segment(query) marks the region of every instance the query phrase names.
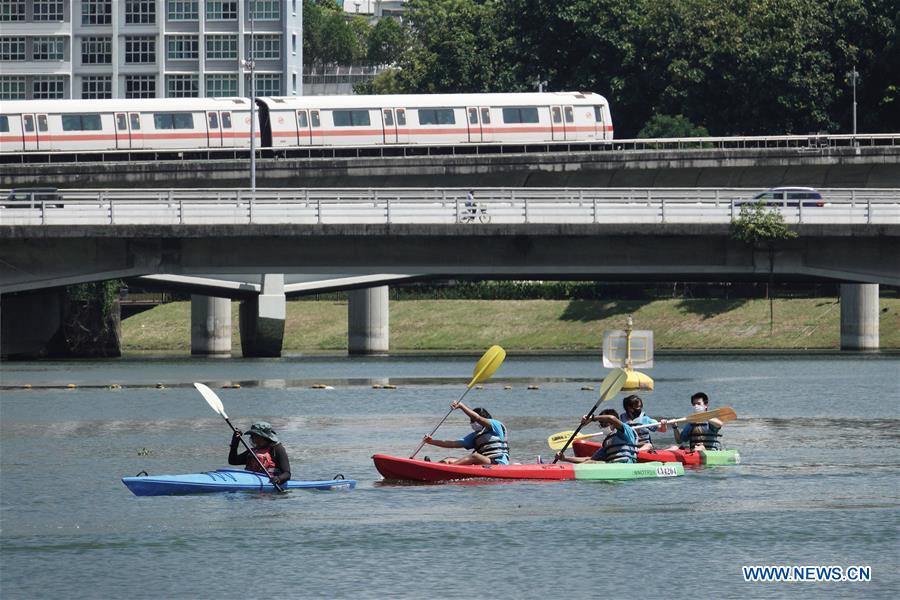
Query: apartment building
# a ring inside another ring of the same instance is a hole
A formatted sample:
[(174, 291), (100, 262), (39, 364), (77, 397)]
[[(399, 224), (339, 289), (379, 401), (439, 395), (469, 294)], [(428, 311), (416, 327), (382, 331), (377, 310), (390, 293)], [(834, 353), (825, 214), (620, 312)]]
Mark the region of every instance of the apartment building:
[(301, 87), (302, 39), (301, 0), (0, 0), (0, 99), (103, 98), (149, 98), (250, 95), (250, 73), (247, 61), (252, 55), (257, 95), (295, 95)]

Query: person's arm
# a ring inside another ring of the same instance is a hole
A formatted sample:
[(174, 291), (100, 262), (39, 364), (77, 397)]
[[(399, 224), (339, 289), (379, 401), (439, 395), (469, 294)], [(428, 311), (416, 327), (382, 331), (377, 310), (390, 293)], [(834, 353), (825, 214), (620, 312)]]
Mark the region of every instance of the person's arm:
[(591, 418), (592, 421), (600, 423), (602, 425), (604, 424), (613, 426), (617, 431), (622, 431), (624, 425), (621, 420), (614, 416), (610, 415), (596, 415)]
[(232, 436), (228, 460), (228, 464), (233, 465), (245, 465), (247, 460), (247, 451), (238, 454), (237, 450), (240, 443), (241, 433), (238, 429)]
[(720, 419), (716, 418), (708, 420), (708, 423), (717, 430), (722, 428), (723, 424), (723, 423)]
[(424, 438), (424, 443), (431, 445), (446, 448), (462, 448), (464, 447), (463, 443), (457, 440), (440, 440), (434, 439), (426, 435)]
[(472, 420), (474, 420), (484, 427), (490, 428), (491, 424), (489, 419), (483, 417), (477, 413), (473, 411), (462, 402), (458, 401), (451, 404), (451, 407), (460, 409)]
[(276, 466), (280, 473), (270, 478), (273, 482), (279, 484), (283, 483), (291, 478), (291, 469), (289, 459), (286, 450), (282, 444), (276, 444), (272, 450), (271, 453)]

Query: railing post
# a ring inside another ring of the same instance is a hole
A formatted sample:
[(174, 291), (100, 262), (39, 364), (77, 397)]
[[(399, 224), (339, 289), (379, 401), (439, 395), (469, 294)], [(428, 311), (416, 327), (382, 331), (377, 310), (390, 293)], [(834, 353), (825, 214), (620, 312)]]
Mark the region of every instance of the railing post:
[(599, 223), (598, 214), (598, 199), (595, 190), (593, 198), (593, 223)]
[(41, 208), (41, 225), (45, 225), (46, 213), (46, 208), (45, 201), (42, 200), (40, 210)]
[[(660, 201), (660, 211), (661, 223), (666, 224), (666, 207), (665, 196), (661, 196)], [(652, 191), (648, 190), (648, 199), (651, 195), (651, 192)]]
[[(111, 225), (115, 224), (114, 205), (112, 199), (109, 202), (109, 220)], [(106, 193), (103, 189), (99, 194), (99, 201), (101, 205), (105, 202)]]
[(872, 222), (872, 204), (871, 197), (870, 195), (867, 199), (867, 224), (871, 224)]
[[(529, 213), (528, 200), (528, 196), (526, 195), (523, 202), (524, 206), (524, 222), (525, 224), (529, 223)], [(515, 190), (511, 190), (510, 197), (514, 206), (515, 200)]]
[(322, 216), (321, 197), (320, 197), (316, 199), (316, 205), (317, 223), (321, 225), (323, 222)]
[(730, 221), (734, 221), (735, 217), (735, 199), (732, 197), (730, 201)]
[(803, 217), (804, 213), (803, 206), (803, 200), (802, 198), (798, 198), (798, 223), (801, 224), (803, 223)]
[(459, 196), (458, 193), (455, 197), (455, 219), (456, 223), (460, 223), (460, 213)]

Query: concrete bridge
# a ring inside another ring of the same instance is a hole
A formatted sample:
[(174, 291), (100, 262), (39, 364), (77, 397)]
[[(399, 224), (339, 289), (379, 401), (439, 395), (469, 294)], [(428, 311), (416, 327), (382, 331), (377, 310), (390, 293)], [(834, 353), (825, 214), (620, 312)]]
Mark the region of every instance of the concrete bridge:
[[(5, 293), (93, 280), (163, 274), (188, 276), (224, 273), (342, 273), (367, 276), (388, 272), (401, 276), (539, 279), (676, 280), (828, 280), (837, 282), (900, 285), (900, 190), (886, 190), (867, 196), (857, 191), (824, 190), (826, 207), (798, 205), (781, 209), (799, 236), (771, 247), (752, 247), (732, 239), (729, 224), (739, 200), (748, 198), (748, 190), (673, 190), (602, 191), (614, 197), (598, 198), (596, 190), (513, 190), (477, 190), (478, 203), (493, 217), (491, 223), (460, 223), (465, 196), (458, 190), (333, 191), (327, 199), (253, 198), (246, 190), (184, 198), (174, 191), (132, 191), (132, 202), (118, 202), (112, 196), (66, 199), (63, 208), (32, 209), (29, 214), (0, 210), (0, 283)], [(248, 323), (254, 322), (265, 354), (283, 326), (285, 293), (283, 275), (264, 279), (255, 305), (249, 305)], [(386, 323), (387, 289), (359, 292), (362, 329), (377, 321)], [(874, 317), (877, 338), (877, 285), (872, 316), (872, 287), (854, 288), (860, 309), (846, 318), (859, 330), (869, 330)]]
[[(257, 186), (295, 188), (344, 187), (378, 188), (399, 187), (744, 187), (767, 188), (780, 185), (862, 188), (900, 187), (900, 133), (889, 134), (785, 136), (620, 140), (598, 143), (561, 143), (526, 145), (493, 144), (437, 147), (405, 146), (347, 148), (302, 148), (291, 151), (262, 151), (256, 166)], [(0, 187), (53, 186), (62, 188), (135, 187), (243, 187), (249, 183), (249, 161), (245, 151), (123, 152), (76, 155), (0, 155)]]

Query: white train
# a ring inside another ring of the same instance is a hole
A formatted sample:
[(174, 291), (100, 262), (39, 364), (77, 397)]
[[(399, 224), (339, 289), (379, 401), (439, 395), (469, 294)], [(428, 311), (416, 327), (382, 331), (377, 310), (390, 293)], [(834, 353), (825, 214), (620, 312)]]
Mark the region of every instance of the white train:
[[(409, 145), (435, 146), (495, 143), (535, 143), (559, 141), (599, 141), (613, 138), (613, 127), (607, 99), (595, 93), (561, 92), (551, 93), (272, 97), (257, 97), (258, 145), (263, 148), (285, 149), (305, 147)], [(0, 150), (1, 154), (94, 152), (118, 150), (214, 150), (218, 148), (249, 148), (251, 104), (248, 98), (181, 98), (171, 99), (48, 100), (0, 102)]]

